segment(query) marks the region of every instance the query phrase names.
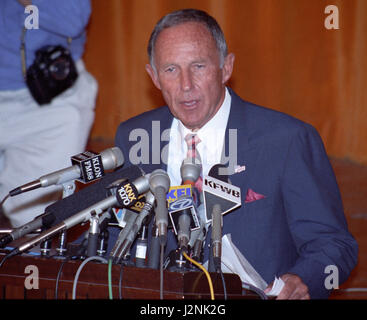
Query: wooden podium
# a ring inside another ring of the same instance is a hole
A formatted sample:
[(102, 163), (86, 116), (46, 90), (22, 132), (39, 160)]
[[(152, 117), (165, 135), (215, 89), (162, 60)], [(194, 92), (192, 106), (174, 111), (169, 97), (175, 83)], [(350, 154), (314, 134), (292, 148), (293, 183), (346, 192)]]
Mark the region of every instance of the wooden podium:
[[(22, 255), (12, 257), (6, 260), (0, 268), (0, 298), (5, 299), (56, 299), (55, 292), (58, 274), (62, 266), (58, 282), (57, 299), (72, 299), (73, 282), (78, 269), (83, 260), (70, 260), (66, 261), (52, 257), (48, 258), (38, 256)], [(121, 299), (160, 299), (160, 274), (159, 270), (116, 265), (112, 265), (111, 276), (113, 299), (120, 299), (119, 292), (123, 293)], [(207, 278), (203, 272), (178, 272), (164, 271), (163, 280), (163, 299), (210, 299), (210, 293)], [(97, 261), (89, 261), (83, 268), (77, 281), (76, 294), (76, 299), (109, 299), (108, 275), (108, 265)], [(242, 290), (240, 278), (234, 274), (224, 274), (227, 295), (227, 299), (260, 299), (256, 293)], [(221, 276), (215, 273), (210, 273), (213, 284), (215, 299), (223, 299), (224, 295)], [(29, 289), (29, 283), (35, 284), (31, 278), (37, 275), (33, 270), (38, 270), (38, 289), (33, 288)], [(0, 253), (0, 260), (4, 257), (6, 253)]]

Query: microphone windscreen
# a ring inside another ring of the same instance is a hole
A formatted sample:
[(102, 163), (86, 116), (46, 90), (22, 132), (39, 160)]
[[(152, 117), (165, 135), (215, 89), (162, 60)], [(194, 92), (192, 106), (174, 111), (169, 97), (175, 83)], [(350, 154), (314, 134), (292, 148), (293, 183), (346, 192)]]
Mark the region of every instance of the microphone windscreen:
[(131, 181), (143, 175), (142, 172), (138, 166), (131, 166), (126, 168), (121, 168), (113, 172), (108, 173), (98, 181), (93, 184), (86, 187), (73, 194), (50, 205), (45, 210), (45, 212), (53, 215), (56, 218), (51, 226), (56, 225), (75, 214), (104, 199), (108, 196), (108, 191), (107, 187), (112, 183), (119, 179), (125, 178)]

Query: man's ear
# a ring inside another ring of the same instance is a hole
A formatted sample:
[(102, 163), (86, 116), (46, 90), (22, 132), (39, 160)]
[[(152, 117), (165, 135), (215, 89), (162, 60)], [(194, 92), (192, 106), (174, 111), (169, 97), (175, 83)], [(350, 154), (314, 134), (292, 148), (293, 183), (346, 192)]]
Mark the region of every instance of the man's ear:
[(161, 88), (158, 77), (157, 73), (154, 69), (150, 64), (146, 64), (145, 68), (147, 72), (152, 80), (153, 84), (160, 90), (161, 90)]
[(222, 82), (223, 84), (227, 82), (230, 78), (232, 74), (235, 57), (236, 56), (232, 53), (230, 53), (225, 57), (222, 69)]

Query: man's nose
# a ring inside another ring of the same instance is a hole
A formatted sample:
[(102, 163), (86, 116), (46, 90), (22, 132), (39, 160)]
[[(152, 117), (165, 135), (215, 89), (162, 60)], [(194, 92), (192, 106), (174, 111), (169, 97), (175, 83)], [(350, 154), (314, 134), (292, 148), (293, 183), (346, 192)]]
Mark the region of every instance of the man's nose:
[(188, 91), (192, 89), (193, 83), (192, 75), (190, 71), (188, 70), (186, 71), (182, 71), (181, 74), (181, 89), (184, 91)]

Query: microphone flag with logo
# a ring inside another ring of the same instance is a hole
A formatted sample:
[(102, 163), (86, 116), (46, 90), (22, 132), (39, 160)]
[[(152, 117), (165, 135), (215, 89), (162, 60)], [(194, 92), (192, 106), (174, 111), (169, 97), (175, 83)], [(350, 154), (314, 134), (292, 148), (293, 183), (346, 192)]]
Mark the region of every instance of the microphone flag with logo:
[(210, 176), (204, 176), (203, 181), (202, 188), (205, 211), (206, 224), (207, 223), (211, 222), (212, 217), (211, 216), (213, 209), (214, 204), (219, 204), (223, 215), (241, 206), (241, 192), (240, 188)]
[(43, 187), (47, 187), (53, 185), (60, 185), (73, 180), (77, 180), (81, 182), (86, 183), (102, 178), (105, 174), (105, 170), (110, 170), (115, 169), (123, 165), (124, 161), (124, 157), (122, 151), (117, 147), (113, 147), (103, 151), (99, 154), (90, 151), (86, 151), (75, 156), (71, 157), (72, 166), (47, 174), (33, 181), (18, 187), (9, 192), (9, 196), (16, 196), (16, 195)]

